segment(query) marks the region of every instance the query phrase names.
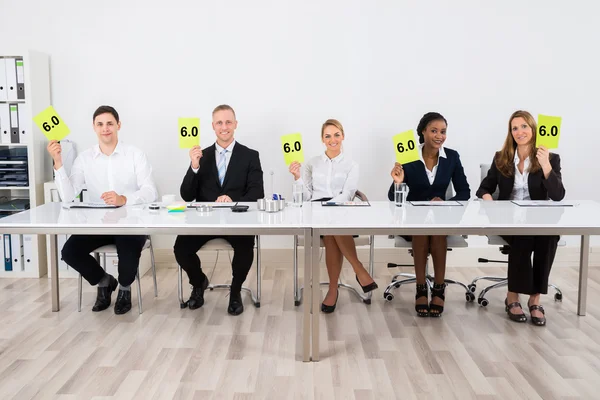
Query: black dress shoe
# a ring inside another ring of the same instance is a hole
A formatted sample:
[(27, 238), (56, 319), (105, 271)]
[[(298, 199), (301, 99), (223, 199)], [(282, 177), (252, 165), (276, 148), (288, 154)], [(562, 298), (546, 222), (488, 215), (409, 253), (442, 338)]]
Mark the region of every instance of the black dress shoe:
[(187, 303), (189, 308), (193, 310), (202, 307), (204, 303), (204, 292), (207, 288), (209, 284), (209, 279), (205, 276), (203, 282), (200, 287), (193, 287), (190, 297)]
[(227, 310), (229, 314), (234, 315), (239, 315), (243, 313), (244, 309), (241, 296), (241, 292), (230, 292), (230, 296), (228, 309)]
[(356, 279), (359, 284), (361, 287), (364, 293), (367, 293), (374, 290), (378, 288), (378, 286), (376, 282), (374, 281), (371, 283), (367, 285), (363, 286), (360, 282), (357, 275), (356, 274)]
[(114, 311), (116, 315), (124, 314), (131, 310), (132, 305), (131, 302), (131, 291), (119, 290), (115, 304)]
[(336, 295), (336, 299), (334, 304), (332, 305), (327, 305), (323, 303), (322, 303), (321, 307), (321, 311), (324, 313), (328, 313), (326, 314), (332, 313), (335, 311), (337, 303), (339, 296), (339, 290), (337, 290)]
[(97, 287), (97, 296), (96, 301), (92, 309), (93, 312), (97, 312), (102, 311), (106, 309), (110, 306), (111, 302), (111, 296), (113, 291), (115, 291), (118, 285), (118, 281), (111, 275), (109, 275), (110, 280), (108, 287)]

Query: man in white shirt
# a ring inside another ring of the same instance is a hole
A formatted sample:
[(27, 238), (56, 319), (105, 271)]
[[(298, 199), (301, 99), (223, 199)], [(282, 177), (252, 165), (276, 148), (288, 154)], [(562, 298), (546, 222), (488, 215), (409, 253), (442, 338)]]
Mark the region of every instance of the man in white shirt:
[[(157, 197), (157, 191), (152, 178), (152, 169), (144, 153), (135, 147), (119, 142), (118, 135), (121, 125), (117, 111), (111, 106), (100, 106), (93, 114), (93, 127), (98, 137), (98, 145), (84, 151), (75, 159), (69, 177), (63, 166), (60, 143), (54, 140), (48, 144), (47, 149), (54, 161), (55, 182), (63, 202), (71, 202), (80, 194), (84, 186), (88, 189), (85, 195), (86, 201), (120, 206), (153, 202)], [(98, 285), (97, 299), (91, 311), (102, 311), (110, 306), (112, 292), (120, 285), (114, 309), (115, 314), (123, 314), (131, 310), (131, 295), (130, 286), (133, 282), (138, 270), (141, 253), (147, 237), (143, 235), (72, 235), (65, 244), (62, 250), (62, 259), (85, 278), (92, 285)], [(119, 261), (118, 266), (119, 277), (118, 281), (104, 270), (90, 253), (99, 247), (113, 243), (116, 247)]]

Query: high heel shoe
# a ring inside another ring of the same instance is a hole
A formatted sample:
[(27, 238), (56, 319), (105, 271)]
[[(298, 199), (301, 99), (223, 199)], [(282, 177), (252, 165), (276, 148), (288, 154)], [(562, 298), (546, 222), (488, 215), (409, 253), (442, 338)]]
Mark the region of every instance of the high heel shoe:
[[(446, 284), (438, 284), (434, 283), (432, 289), (432, 293), (431, 298), (437, 297), (444, 301), (445, 301), (445, 290)], [(444, 310), (444, 306), (442, 305), (435, 304), (431, 301), (429, 306), (430, 310), (430, 317), (441, 317)]]
[[(424, 297), (428, 300), (428, 286), (425, 282), (425, 284), (416, 284), (416, 291), (415, 300)], [(428, 317), (430, 314), (429, 306), (426, 302), (425, 304), (415, 304), (415, 310), (419, 317)]]
[(334, 304), (332, 305), (327, 305), (323, 303), (322, 303), (321, 307), (321, 311), (324, 313), (332, 313), (335, 311), (339, 295), (339, 290), (337, 290), (336, 293), (336, 299)]
[(542, 317), (535, 317), (531, 314), (531, 323), (537, 326), (545, 326), (546, 324), (545, 311), (542, 305), (530, 305), (528, 301), (528, 306), (530, 313), (531, 313), (536, 310), (540, 311), (544, 316)]
[(506, 297), (505, 302), (505, 311), (506, 311), (508, 315), (510, 320), (521, 323), (527, 321), (527, 317), (526, 317), (525, 313), (515, 314), (510, 312), (510, 310), (516, 307), (522, 308), (521, 304), (519, 302), (515, 302), (508, 304), (508, 300)]
[(355, 275), (357, 281), (361, 287), (364, 293), (367, 293), (374, 290), (378, 288), (378, 286), (376, 282), (374, 281), (371, 283), (367, 285), (363, 286), (360, 282), (357, 275)]

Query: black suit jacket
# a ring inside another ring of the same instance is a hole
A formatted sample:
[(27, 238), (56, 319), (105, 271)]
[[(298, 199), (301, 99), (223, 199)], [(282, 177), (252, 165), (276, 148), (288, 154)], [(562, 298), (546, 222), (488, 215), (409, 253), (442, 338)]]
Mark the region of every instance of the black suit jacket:
[[(565, 189), (562, 182), (560, 160), (560, 156), (551, 152), (549, 159), (552, 169), (547, 179), (545, 178), (542, 169), (534, 173), (529, 173), (528, 178), (528, 189), (531, 200), (550, 200), (559, 201), (563, 199), (565, 195)], [(498, 186), (499, 191), (498, 200), (509, 200), (514, 186), (514, 175), (506, 177), (497, 169), (496, 162), (499, 153), (496, 153), (487, 174), (476, 193), (477, 197), (481, 198), (486, 194), (493, 194)]]
[[(403, 165), (404, 173), (405, 174), (404, 181), (409, 187), (409, 192), (407, 198), (408, 201), (428, 201), (436, 197), (446, 200), (469, 200), (471, 195), (470, 188), (465, 175), (458, 152), (448, 148), (444, 148), (447, 158), (439, 157), (436, 175), (433, 184), (430, 184), (423, 161), (417, 161)], [(446, 199), (446, 193), (451, 181), (456, 195), (450, 199)], [(394, 201), (394, 184), (392, 183), (388, 192), (388, 199)]]
[(228, 195), (234, 202), (241, 201), (255, 201), (264, 197), (263, 175), (258, 152), (247, 147), (236, 141), (225, 175), (223, 186), (219, 183), (215, 152), (215, 145), (209, 146), (203, 150), (203, 155), (200, 161), (200, 167), (197, 173), (192, 170), (191, 163), (181, 185), (180, 192), (182, 199), (186, 201), (203, 201), (212, 202), (222, 195)]

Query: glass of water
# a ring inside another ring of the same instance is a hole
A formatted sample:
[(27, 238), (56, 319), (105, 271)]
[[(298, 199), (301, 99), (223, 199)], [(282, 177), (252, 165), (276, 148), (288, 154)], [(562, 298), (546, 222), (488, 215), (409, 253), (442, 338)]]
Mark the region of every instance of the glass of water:
[(394, 195), (395, 205), (398, 207), (402, 207), (405, 205), (408, 192), (408, 188), (407, 184), (403, 183), (394, 183)]
[(303, 191), (304, 187), (303, 183), (294, 182), (293, 186), (292, 199), (293, 200), (291, 205), (295, 207), (301, 207), (303, 202)]

